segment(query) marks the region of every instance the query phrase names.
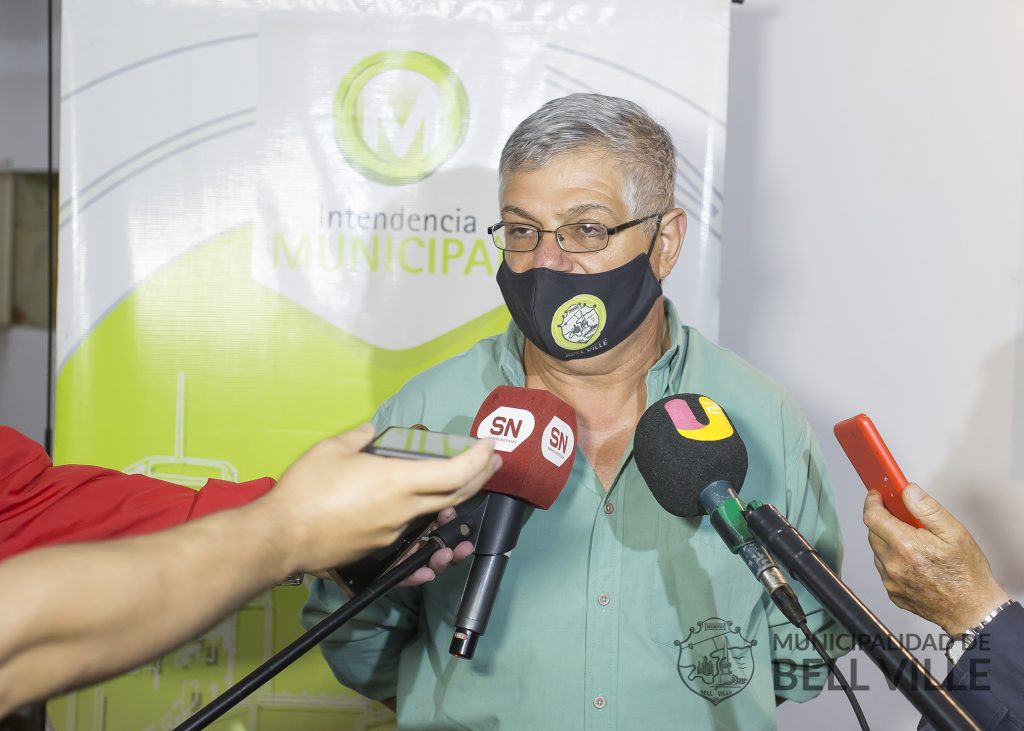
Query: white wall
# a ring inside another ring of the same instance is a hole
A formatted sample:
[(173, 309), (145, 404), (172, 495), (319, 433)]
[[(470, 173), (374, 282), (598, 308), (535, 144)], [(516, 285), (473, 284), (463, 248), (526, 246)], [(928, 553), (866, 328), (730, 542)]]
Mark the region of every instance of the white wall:
[(0, 329), (0, 424), (11, 426), (39, 442), (44, 443), (46, 424), (46, 347), (47, 333), (45, 329), (17, 326), (7, 329)]
[[(950, 0), (854, 1), (750, 0), (733, 11), (726, 175), (726, 241), (722, 264), (721, 342), (786, 384), (802, 405), (824, 446), (838, 499), (846, 545), (845, 575), (858, 593), (897, 632), (930, 632), (935, 628), (890, 605), (875, 571), (860, 518), (864, 489), (831, 434), (834, 422), (863, 411), (871, 415), (906, 473), (944, 501), (975, 533), (1009, 591), (1024, 595), (1021, 481), (1024, 476), (1024, 413), (1013, 405), (1024, 390), (1021, 285), (1024, 213), (1024, 6), (1011, 0)], [(874, 729), (912, 729), (917, 715), (862, 656), (857, 662), (858, 680), (872, 689), (858, 693)], [(842, 692), (833, 691), (808, 706), (789, 704), (781, 710), (781, 728), (854, 728), (854, 720)], [(942, 656), (927, 651), (937, 675), (946, 674)]]
[(47, 108), (47, 48), (46, 44), (47, 0), (0, 0), (0, 167), (22, 170), (45, 171), (47, 159), (46, 136)]
[[(45, 171), (47, 162), (46, 130), (47, 126), (47, 59), (46, 52), (47, 0), (0, 0), (0, 168), (24, 171)], [(46, 331), (38, 328), (15, 327), (8, 329), (0, 328), (0, 423), (12, 426), (43, 443), (46, 425)]]

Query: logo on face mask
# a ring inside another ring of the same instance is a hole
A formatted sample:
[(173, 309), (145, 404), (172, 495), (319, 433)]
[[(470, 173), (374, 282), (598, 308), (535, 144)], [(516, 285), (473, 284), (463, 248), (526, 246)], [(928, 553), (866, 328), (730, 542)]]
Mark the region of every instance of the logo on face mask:
[(556, 343), (568, 350), (580, 350), (594, 343), (599, 337), (604, 329), (607, 319), (605, 305), (600, 298), (587, 294), (581, 294), (572, 298), (557, 308), (552, 319), (551, 332)]

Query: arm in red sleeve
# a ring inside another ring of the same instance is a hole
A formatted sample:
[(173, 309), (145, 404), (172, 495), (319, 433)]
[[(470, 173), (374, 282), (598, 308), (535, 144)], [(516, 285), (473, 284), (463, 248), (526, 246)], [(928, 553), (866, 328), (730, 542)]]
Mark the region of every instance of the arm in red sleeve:
[(266, 493), (275, 483), (269, 477), (240, 484), (211, 479), (200, 491), (141, 475), (127, 475), (114, 470), (84, 465), (54, 466), (41, 446), (9, 427), (0, 426), (0, 560), (29, 549), (53, 544), (107, 539), (142, 534), (168, 528), (217, 511), (246, 504)]

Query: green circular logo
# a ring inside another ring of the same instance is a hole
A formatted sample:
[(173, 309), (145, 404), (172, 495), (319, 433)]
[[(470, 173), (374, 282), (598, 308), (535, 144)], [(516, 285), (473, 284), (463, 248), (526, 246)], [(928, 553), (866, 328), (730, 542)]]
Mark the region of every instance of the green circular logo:
[(368, 56), (355, 64), (341, 81), (334, 99), (334, 119), (336, 140), (342, 153), (349, 163), (368, 179), (388, 185), (405, 185), (426, 178), (457, 151), (465, 137), (470, 119), (468, 97), (462, 83), (449, 66), (434, 56), (414, 51), (385, 51)]
[(604, 328), (607, 318), (605, 306), (601, 298), (588, 294), (581, 294), (573, 297), (557, 308), (551, 321), (551, 333), (556, 343), (568, 350), (579, 350), (589, 346), (599, 338)]

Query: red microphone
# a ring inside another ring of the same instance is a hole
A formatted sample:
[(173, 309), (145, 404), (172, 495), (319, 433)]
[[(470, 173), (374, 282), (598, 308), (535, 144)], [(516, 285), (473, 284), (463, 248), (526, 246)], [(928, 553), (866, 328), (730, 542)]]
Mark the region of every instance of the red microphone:
[(455, 623), (455, 630), (450, 649), (451, 654), (468, 659), (473, 657), (478, 637), (484, 633), (510, 551), (515, 547), (529, 507), (547, 509), (553, 504), (568, 480), (575, 458), (577, 420), (573, 408), (548, 391), (500, 385), (483, 402), (473, 423), (471, 434), (480, 438), (492, 438), (504, 464), (485, 486), (487, 505), (475, 546), (474, 557)]

